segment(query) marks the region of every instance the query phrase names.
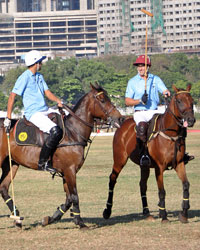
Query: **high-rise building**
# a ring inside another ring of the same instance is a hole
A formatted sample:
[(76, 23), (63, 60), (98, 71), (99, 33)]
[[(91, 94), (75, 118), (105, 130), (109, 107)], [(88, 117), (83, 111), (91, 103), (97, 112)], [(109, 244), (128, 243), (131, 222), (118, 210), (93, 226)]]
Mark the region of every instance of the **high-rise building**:
[[(146, 20), (148, 31), (148, 53), (170, 53), (174, 51), (184, 51), (190, 53), (200, 53), (200, 1), (198, 0), (136, 0), (0, 0), (0, 63), (11, 63), (20, 59), (22, 54), (32, 49), (37, 49), (47, 54), (52, 54), (69, 56), (73, 55), (78, 57), (87, 56), (89, 57), (114, 53), (119, 54), (123, 53), (128, 54), (133, 53), (137, 54), (144, 53), (146, 33)], [(154, 14), (153, 18), (147, 16), (140, 10), (143, 8)]]
[(22, 55), (33, 49), (38, 49), (48, 56), (52, 56), (57, 55), (65, 57), (73, 55), (79, 57), (85, 56), (89, 57), (97, 55), (97, 43), (96, 39), (97, 35), (97, 24), (94, 0), (12, 0), (0, 0), (0, 22), (0, 63), (11, 63), (19, 61)]
[(144, 53), (146, 33), (146, 15), (140, 10), (143, 8), (154, 14), (153, 18), (149, 17), (147, 18), (148, 42), (148, 53), (159, 53), (175, 51), (195, 52), (200, 53), (200, 0), (177, 0), (142, 0), (98, 0), (97, 7), (98, 33), (98, 49), (99, 55), (111, 53), (137, 53), (135, 54)]

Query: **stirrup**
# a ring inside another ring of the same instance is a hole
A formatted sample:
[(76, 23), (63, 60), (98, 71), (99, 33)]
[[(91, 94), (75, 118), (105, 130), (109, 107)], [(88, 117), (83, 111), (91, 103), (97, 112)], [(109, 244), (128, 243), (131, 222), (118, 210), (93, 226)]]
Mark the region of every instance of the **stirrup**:
[(196, 158), (192, 155), (190, 155), (187, 153), (186, 152), (183, 158), (184, 164), (186, 164), (190, 161)]
[(39, 162), (38, 166), (38, 170), (43, 171), (47, 171), (51, 173), (57, 173), (57, 170), (56, 169), (52, 167), (51, 161), (50, 160), (48, 161), (44, 162), (46, 163), (40, 164)]
[(141, 159), (140, 160), (140, 166), (145, 167), (150, 167), (151, 165), (151, 161), (148, 155), (142, 155)]

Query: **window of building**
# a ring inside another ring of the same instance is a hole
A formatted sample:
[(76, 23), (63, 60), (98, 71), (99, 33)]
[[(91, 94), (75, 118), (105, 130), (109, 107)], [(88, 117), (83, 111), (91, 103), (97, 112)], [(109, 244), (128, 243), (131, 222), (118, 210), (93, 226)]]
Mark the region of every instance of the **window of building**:
[(49, 40), (49, 36), (47, 35), (41, 35), (37, 36), (33, 36), (33, 40)]
[(51, 42), (51, 45), (54, 46), (66, 46), (66, 42), (62, 41), (63, 42), (60, 41), (58, 42)]
[(66, 39), (66, 35), (52, 35), (50, 36), (52, 40), (61, 40)]
[(24, 48), (28, 47), (30, 48), (31, 46), (32, 48), (32, 43), (17, 43), (16, 46), (17, 48), (22, 47), (26, 47)]
[(68, 21), (68, 26), (83, 26), (84, 25), (83, 21), (77, 21), (79, 20), (75, 21)]
[(83, 32), (84, 30), (84, 29), (80, 27), (81, 28), (78, 27), (76, 28), (68, 28), (68, 31), (71, 32)]
[(22, 30), (16, 30), (16, 34), (31, 34), (31, 29), (24, 29)]
[(33, 27), (48, 27), (49, 25), (49, 23), (47, 22), (34, 22), (33, 25)]
[(49, 42), (35, 42), (34, 41), (33, 46), (38, 48), (39, 47), (49, 47)]
[(12, 23), (0, 23), (0, 28), (13, 28), (14, 24)]
[(32, 37), (30, 36), (16, 36), (16, 41), (31, 41), (32, 39)]
[(53, 33), (65, 33), (66, 31), (66, 29), (64, 28), (58, 28), (54, 29), (50, 29), (50, 32)]
[(31, 23), (16, 23), (15, 26), (17, 28), (24, 28), (31, 27)]
[(60, 22), (55, 21), (54, 22), (50, 22), (50, 26), (52, 27), (59, 26), (66, 26), (66, 22), (64, 21), (58, 21)]
[(87, 25), (96, 25), (97, 24), (96, 20), (86, 20), (85, 23)]
[(68, 37), (69, 40), (76, 39), (84, 39), (84, 34), (69, 34)]
[(33, 29), (33, 33), (36, 34), (48, 33), (49, 31), (49, 29)]

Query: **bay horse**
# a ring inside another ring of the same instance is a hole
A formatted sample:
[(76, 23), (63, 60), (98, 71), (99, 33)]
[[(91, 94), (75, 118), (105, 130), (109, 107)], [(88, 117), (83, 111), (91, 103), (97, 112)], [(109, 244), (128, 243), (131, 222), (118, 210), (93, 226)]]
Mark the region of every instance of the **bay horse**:
[[(149, 211), (146, 194), (147, 188), (147, 183), (150, 172), (150, 168), (154, 168), (158, 188), (159, 204), (158, 202), (159, 211), (159, 215), (163, 222), (168, 221), (165, 205), (165, 197), (166, 193), (164, 188), (163, 175), (165, 170), (172, 166), (175, 170), (182, 183), (183, 189), (182, 211), (179, 215), (179, 220), (185, 224), (188, 220), (188, 209), (190, 208), (189, 201), (189, 182), (187, 176), (184, 162), (185, 146), (186, 128), (194, 126), (195, 120), (193, 106), (193, 100), (190, 93), (191, 85), (187, 86), (186, 90), (176, 88), (173, 84), (173, 89), (175, 92), (164, 113), (157, 116), (157, 120), (154, 124), (154, 129), (150, 140), (148, 140), (148, 150), (151, 161), (151, 167), (140, 167), (141, 171), (140, 186), (140, 191), (143, 209), (143, 215), (148, 218), (152, 218)], [(139, 149), (138, 149), (136, 141), (136, 124), (132, 118), (129, 118), (122, 123), (121, 127), (116, 130), (113, 140), (113, 162), (114, 160), (112, 171), (109, 178), (109, 190), (106, 208), (103, 212), (103, 216), (106, 220), (111, 216), (113, 201), (113, 194), (115, 185), (118, 177), (121, 171), (129, 159), (138, 165), (140, 165)]]
[[(63, 215), (72, 205), (71, 214), (76, 225), (77, 225), (81, 228), (86, 227), (80, 215), (79, 201), (76, 180), (76, 174), (84, 163), (84, 150), (88, 142), (91, 142), (90, 135), (93, 129), (93, 123), (95, 118), (100, 118), (103, 120), (110, 118), (117, 121), (121, 117), (120, 113), (112, 103), (104, 89), (96, 83), (96, 86), (91, 84), (91, 90), (80, 99), (73, 109), (73, 115), (64, 116), (63, 122), (65, 130), (63, 139), (60, 143), (55, 152), (52, 160), (53, 166), (62, 176), (63, 180), (64, 190), (66, 193), (66, 201), (58, 207), (53, 216), (47, 216), (43, 219), (42, 224), (44, 226), (60, 220)], [(13, 131), (13, 126), (10, 131), (10, 146), (12, 158), (12, 165), (13, 179), (20, 165), (34, 170), (38, 170), (38, 161), (41, 148), (36, 146), (20, 146), (16, 144)], [(7, 138), (3, 124), (3, 117), (0, 121), (0, 165), (2, 169), (2, 175), (0, 181), (0, 192), (12, 214), (14, 210), (12, 198), (8, 195), (9, 186), (11, 182), (10, 171), (8, 156), (9, 156)], [(16, 209), (18, 216), (20, 212)], [(19, 224), (22, 223), (20, 220)]]

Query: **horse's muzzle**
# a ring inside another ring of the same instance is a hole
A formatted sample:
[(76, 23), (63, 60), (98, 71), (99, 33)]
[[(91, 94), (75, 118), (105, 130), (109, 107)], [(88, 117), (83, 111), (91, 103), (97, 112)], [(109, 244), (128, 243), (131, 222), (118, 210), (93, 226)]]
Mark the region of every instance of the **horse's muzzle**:
[(185, 119), (183, 120), (187, 122), (187, 126), (189, 127), (193, 127), (196, 121), (195, 117), (193, 116), (189, 116)]

